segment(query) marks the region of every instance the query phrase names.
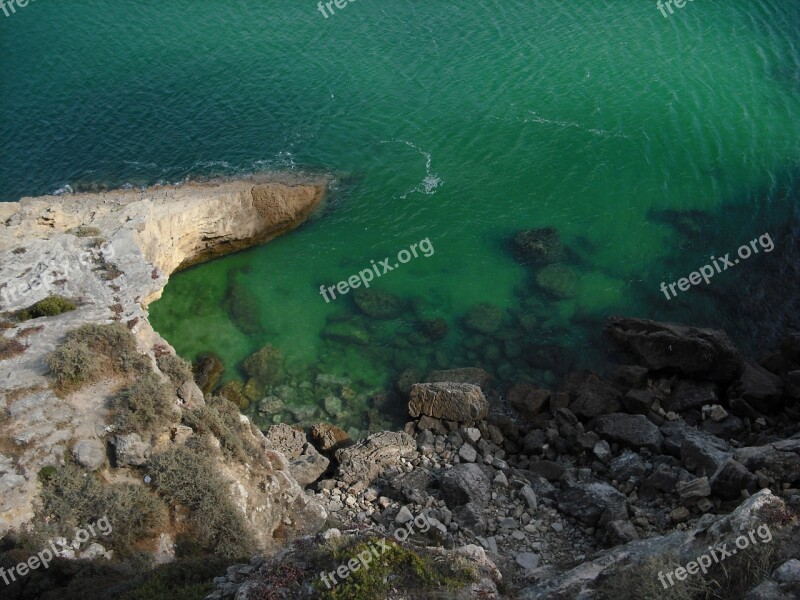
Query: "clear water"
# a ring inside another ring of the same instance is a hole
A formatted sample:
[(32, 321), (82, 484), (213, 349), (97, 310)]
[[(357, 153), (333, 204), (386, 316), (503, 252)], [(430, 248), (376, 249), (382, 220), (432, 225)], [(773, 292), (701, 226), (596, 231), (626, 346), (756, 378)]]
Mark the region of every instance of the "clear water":
[[(486, 366), (503, 383), (527, 379), (550, 385), (568, 368), (603, 365), (600, 325), (607, 314), (625, 314), (725, 327), (747, 351), (764, 352), (782, 327), (796, 327), (796, 287), (785, 276), (795, 268), (798, 157), (800, 148), (800, 5), (775, 0), (691, 3), (666, 20), (652, 3), (523, 1), (354, 3), (325, 20), (311, 0), (236, 1), (225, 4), (203, 0), (125, 3), (79, 0), (64, 4), (41, 0), (0, 21), (0, 140), (0, 200), (76, 187), (131, 185), (275, 169), (323, 171), (335, 179), (326, 205), (314, 219), (289, 237), (176, 274), (151, 312), (152, 323), (187, 359), (212, 350), (227, 364), (225, 379), (241, 378), (240, 361), (268, 342), (285, 355), (289, 374), (283, 389), (271, 391), (297, 410), (265, 415), (262, 421), (328, 418), (356, 432), (378, 426), (391, 410), (369, 398), (389, 388), (404, 369)], [(367, 319), (349, 296), (327, 304), (319, 285), (332, 285), (424, 238), (430, 239), (436, 254), (417, 258), (375, 281), (372, 288), (395, 295), (405, 307), (396, 320)], [(563, 263), (573, 270), (570, 297), (557, 299), (534, 284), (536, 272), (514, 261), (505, 242), (520, 228), (555, 227), (569, 250)], [(659, 288), (768, 231), (777, 250), (753, 258), (668, 302)], [(482, 334), (464, 327), (465, 314), (481, 302), (495, 306), (503, 320), (496, 330)], [(448, 338), (435, 344), (420, 336), (418, 320), (441, 317), (449, 324)], [(331, 340), (330, 331), (357, 327), (367, 344)], [(344, 401), (342, 410), (317, 411), (332, 393)], [(231, 318), (232, 293), (250, 316)]]

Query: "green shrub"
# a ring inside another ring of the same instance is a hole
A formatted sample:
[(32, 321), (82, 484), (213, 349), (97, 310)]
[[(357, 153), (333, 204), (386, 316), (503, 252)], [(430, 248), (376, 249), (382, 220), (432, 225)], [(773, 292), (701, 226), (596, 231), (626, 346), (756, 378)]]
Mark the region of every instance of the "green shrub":
[(160, 371), (169, 377), (176, 389), (188, 380), (193, 380), (193, 375), (191, 365), (180, 357), (172, 354), (165, 354), (157, 357), (157, 365)]
[(166, 507), (162, 500), (142, 485), (129, 483), (106, 484), (96, 474), (86, 472), (73, 462), (68, 461), (61, 467), (45, 467), (38, 474), (43, 487), (41, 497), (45, 517), (50, 516), (48, 524), (39, 532), (43, 542), (48, 537), (61, 534), (71, 540), (75, 529), (94, 522), (103, 517), (107, 517), (113, 531), (107, 536), (97, 540), (107, 548), (111, 547), (124, 556), (130, 554), (138, 541), (155, 535), (165, 522)]
[(41, 483), (45, 484), (57, 474), (57, 468), (54, 466), (45, 466), (38, 471), (38, 477)]
[(242, 433), (243, 426), (240, 420), (240, 413), (236, 406), (225, 398), (214, 397), (204, 406), (200, 406), (193, 410), (183, 412), (183, 421), (199, 435), (210, 434), (219, 439), (223, 452), (243, 462), (259, 459), (260, 453), (247, 441), (243, 437)]
[[(414, 591), (422, 597), (431, 597), (438, 592), (445, 592), (450, 594), (476, 580), (475, 571), (464, 561), (444, 561), (439, 557), (421, 550), (416, 551), (389, 540), (385, 543), (388, 548), (366, 569), (351, 572), (348, 577), (329, 590), (325, 584), (317, 577), (314, 582), (315, 587), (320, 593), (320, 598), (327, 600), (370, 600), (387, 596), (392, 589)], [(360, 553), (374, 547), (381, 547), (377, 538), (367, 538), (355, 542), (347, 541), (344, 546), (333, 551), (332, 556), (325, 561), (329, 567), (328, 572), (356, 557)]]
[(191, 523), (195, 537), (204, 549), (217, 555), (229, 558), (248, 558), (255, 550), (255, 544), (244, 517), (231, 501), (228, 492), (228, 484), (217, 473), (209, 457), (188, 447), (180, 446), (152, 457), (148, 464), (149, 472), (158, 491), (169, 503), (184, 506), (191, 514)]
[(261, 385), (266, 386), (272, 385), (279, 382), (283, 375), (283, 358), (279, 350), (269, 344), (262, 348), (250, 356), (243, 362), (242, 367), (245, 373), (250, 377), (258, 381)]
[(54, 316), (67, 312), (75, 310), (78, 304), (62, 296), (54, 295), (41, 300), (30, 306), (15, 313), (15, 318), (20, 321), (24, 321), (36, 318)]
[(122, 375), (149, 372), (149, 364), (146, 357), (138, 352), (134, 336), (124, 325), (117, 323), (109, 324), (88, 324), (68, 333), (62, 343), (44, 359), (56, 381), (56, 391), (67, 392), (96, 381), (102, 376)]
[(56, 381), (57, 388), (64, 391), (77, 388), (86, 383), (90, 383), (97, 379), (102, 371), (102, 360), (84, 343), (74, 339), (67, 340), (56, 348), (56, 350), (46, 356), (45, 361)]
[(95, 237), (100, 235), (101, 231), (99, 228), (91, 226), (82, 225), (67, 231), (77, 237)]
[(156, 374), (150, 372), (144, 374), (131, 385), (118, 394), (113, 403), (116, 414), (115, 423), (119, 431), (147, 433), (155, 431), (157, 427), (167, 426), (175, 420), (177, 415), (174, 405), (172, 392), (167, 384), (162, 381)]

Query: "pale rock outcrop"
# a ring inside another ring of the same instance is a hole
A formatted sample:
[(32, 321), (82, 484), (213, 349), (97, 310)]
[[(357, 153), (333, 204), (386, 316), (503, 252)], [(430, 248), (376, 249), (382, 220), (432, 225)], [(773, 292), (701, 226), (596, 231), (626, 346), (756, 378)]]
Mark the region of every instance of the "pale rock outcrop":
[[(72, 440), (103, 439), (111, 434), (108, 404), (123, 381), (105, 380), (61, 398), (52, 392), (44, 357), (56, 347), (66, 333), (86, 323), (105, 323), (115, 320), (125, 323), (135, 336), (140, 352), (148, 354), (156, 371), (153, 346), (171, 347), (148, 323), (147, 305), (161, 295), (171, 273), (202, 261), (266, 241), (299, 225), (314, 211), (324, 196), (326, 181), (266, 180), (255, 177), (248, 179), (81, 194), (25, 198), (15, 203), (0, 203), (0, 312), (16, 311), (54, 294), (76, 300), (78, 309), (58, 316), (33, 319), (2, 331), (10, 339), (27, 329), (22, 340), (27, 347), (23, 353), (0, 362), (0, 407), (8, 417), (0, 421), (0, 441), (4, 441), (0, 464), (0, 536), (31, 521), (39, 491), (38, 473), (43, 466), (57, 465), (72, 447)], [(320, 516), (321, 507), (309, 500), (286, 469), (270, 476), (270, 483), (264, 483), (265, 475), (245, 472), (240, 464), (230, 474), (245, 500), (240, 504), (246, 512), (270, 505), (270, 524), (280, 523), (284, 517), (294, 523), (295, 514)], [(187, 408), (204, 402), (194, 383), (181, 387), (180, 397)], [(280, 535), (291, 535), (294, 527), (284, 524)], [(309, 518), (298, 530), (316, 524), (319, 519)], [(284, 502), (271, 499), (273, 493), (291, 499)], [(275, 542), (265, 534), (263, 542), (273, 548)], [(246, 513), (249, 519), (258, 521), (259, 515)]]

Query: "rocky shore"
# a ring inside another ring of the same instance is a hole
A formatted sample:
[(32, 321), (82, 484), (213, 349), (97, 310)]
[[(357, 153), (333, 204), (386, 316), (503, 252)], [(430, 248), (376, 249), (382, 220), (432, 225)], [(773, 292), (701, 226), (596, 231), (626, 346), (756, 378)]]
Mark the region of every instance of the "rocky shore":
[[(800, 505), (800, 335), (788, 336), (779, 350), (757, 363), (744, 359), (723, 332), (634, 319), (612, 318), (606, 324), (607, 337), (627, 361), (606, 377), (586, 371), (569, 374), (560, 390), (547, 390), (520, 383), (504, 393), (492, 387), (490, 374), (473, 367), (435, 373), (412, 387), (408, 399), (410, 420), (402, 433), (380, 432), (354, 444), (332, 426), (318, 426), (311, 436), (282, 424), (269, 429), (266, 437), (289, 458), (297, 479), (317, 481), (309, 487), (337, 525), (312, 541), (368, 529), (390, 538), (416, 515), (425, 514), (431, 528), (408, 543), (451, 551), (466, 548), (480, 557), (479, 581), (471, 586), (468, 597), (571, 598), (656, 598), (665, 593), (657, 575), (689, 562), (712, 546), (727, 544), (763, 525), (770, 527), (770, 566), (756, 573), (756, 557), (727, 566), (749, 571), (747, 599), (796, 598), (800, 588), (798, 509)], [(292, 552), (266, 562), (248, 578), (232, 567), (209, 598), (250, 598), (268, 588), (279, 598), (306, 597), (299, 589), (267, 583), (263, 573), (303, 559)], [(668, 593), (688, 593), (680, 585)], [(634, 597), (628, 584), (642, 591)]]
[[(548, 389), (526, 382), (509, 385), (477, 366), (435, 370), (397, 386), (408, 419), (402, 431), (378, 431), (358, 441), (333, 423), (317, 422), (305, 427), (277, 423), (262, 431), (236, 409), (237, 388), (206, 386), (208, 373), (191, 370), (147, 322), (147, 304), (159, 296), (172, 271), (267, 240), (302, 223), (322, 201), (326, 183), (248, 180), (31, 199), (0, 207), (0, 294), (2, 298), (0, 362), (0, 537), (21, 561), (27, 538), (107, 512), (116, 534), (107, 541), (59, 546), (61, 559), (99, 559), (114, 566), (114, 585), (104, 581), (104, 597), (118, 597), (130, 575), (124, 561), (167, 565), (191, 555), (220, 554), (230, 561), (254, 554), (249, 563), (234, 563), (215, 579), (210, 599), (369, 598), (619, 598), (708, 597), (760, 600), (796, 598), (800, 590), (800, 336), (790, 333), (775, 352), (755, 362), (743, 356), (722, 331), (617, 317), (605, 322), (606, 343), (620, 365), (608, 373), (572, 372)], [(666, 588), (659, 579), (718, 545), (732, 545), (742, 536), (750, 536), (750, 549)], [(247, 365), (257, 379), (270, 380), (276, 356), (267, 346)], [(384, 538), (394, 542), (357, 576), (352, 560)], [(15, 598), (39, 597), (33, 588), (61, 585), (44, 575), (19, 582)], [(542, 236), (516, 239), (517, 253), (541, 255)], [(333, 587), (319, 573), (335, 572), (342, 562), (350, 566)], [(326, 412), (334, 416), (341, 407), (322, 394)], [(313, 385), (327, 390), (345, 384), (324, 378)], [(770, 540), (752, 537), (767, 526)], [(270, 413), (270, 395), (257, 405)]]

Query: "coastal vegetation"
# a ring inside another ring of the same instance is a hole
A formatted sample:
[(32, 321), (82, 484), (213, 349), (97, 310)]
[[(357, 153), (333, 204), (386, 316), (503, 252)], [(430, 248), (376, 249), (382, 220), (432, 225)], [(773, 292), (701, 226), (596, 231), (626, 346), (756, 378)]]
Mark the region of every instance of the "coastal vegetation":
[(137, 351), (134, 335), (123, 325), (117, 322), (108, 324), (86, 324), (68, 333), (54, 351), (47, 355), (45, 360), (55, 381), (55, 389), (61, 393), (77, 390), (104, 377), (108, 378), (117, 376), (130, 377), (138, 373), (145, 373), (150, 369), (147, 359)]
[(76, 309), (77, 305), (73, 300), (57, 295), (53, 295), (35, 303), (29, 307), (13, 313), (13, 318), (20, 322), (42, 317), (56, 316)]

